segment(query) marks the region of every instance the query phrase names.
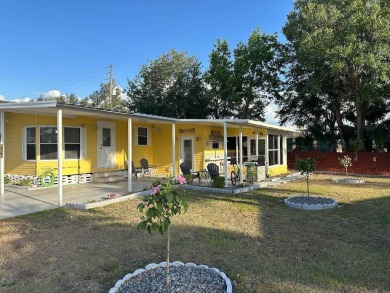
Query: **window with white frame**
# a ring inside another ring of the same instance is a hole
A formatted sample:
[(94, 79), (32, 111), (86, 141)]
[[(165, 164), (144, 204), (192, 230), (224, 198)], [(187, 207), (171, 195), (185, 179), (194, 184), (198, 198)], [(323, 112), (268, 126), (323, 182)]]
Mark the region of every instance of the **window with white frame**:
[(81, 153), (81, 132), (79, 127), (64, 127), (64, 145), (65, 159), (80, 159)]
[(40, 159), (43, 160), (53, 160), (57, 159), (57, 153), (58, 155), (57, 146), (57, 127), (40, 127)]
[(136, 130), (136, 144), (139, 146), (146, 146), (150, 145), (150, 129), (146, 127), (137, 127)]
[[(65, 159), (76, 159), (85, 158), (87, 150), (86, 147), (86, 129), (78, 127), (64, 127), (64, 148)], [(57, 139), (57, 127), (51, 126), (43, 126), (39, 128), (39, 148), (40, 160), (55, 160), (58, 158)], [(36, 127), (25, 127), (23, 134), (23, 160), (36, 160), (37, 148)]]
[(268, 144), (269, 166), (278, 165), (279, 163), (279, 136), (277, 135), (270, 135), (272, 134), (268, 135)]

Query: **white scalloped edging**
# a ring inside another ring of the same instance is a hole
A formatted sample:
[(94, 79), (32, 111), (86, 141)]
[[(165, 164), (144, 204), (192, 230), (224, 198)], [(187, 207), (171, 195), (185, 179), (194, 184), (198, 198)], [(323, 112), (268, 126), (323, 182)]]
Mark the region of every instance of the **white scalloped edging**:
[(143, 191), (126, 195), (120, 196), (112, 199), (108, 199), (91, 203), (71, 203), (67, 202), (65, 206), (68, 208), (79, 209), (85, 210), (88, 209), (100, 207), (115, 203), (121, 202), (130, 199), (138, 198), (147, 195), (151, 194), (151, 190), (145, 190), (147, 191)]
[(210, 192), (226, 194), (237, 194), (247, 192), (261, 188), (260, 187), (256, 182), (255, 184), (248, 186), (244, 187), (226, 188), (218, 188), (205, 186), (189, 185), (182, 185), (181, 188), (187, 190), (205, 191)]
[(364, 179), (354, 178), (332, 178), (332, 181), (340, 183), (346, 183), (359, 184), (364, 183)]
[[(165, 267), (167, 266), (167, 262), (162, 262), (158, 264), (154, 263), (149, 264), (144, 268), (146, 269), (138, 269), (132, 273), (125, 275), (123, 279), (118, 280), (115, 284), (109, 291), (109, 293), (116, 293), (119, 288), (119, 287), (131, 278), (147, 270), (153, 269), (159, 267)], [(175, 262), (170, 263), (170, 266), (174, 266), (178, 267), (179, 266), (196, 267), (213, 270), (221, 276), (225, 282), (226, 286), (226, 293), (232, 293), (232, 284), (230, 280), (226, 275), (224, 272), (222, 272), (216, 268), (209, 268), (208, 266), (204, 265), (197, 265), (193, 263), (184, 263), (179, 261), (175, 261)]]
[(289, 206), (291, 208), (303, 210), (320, 210), (329, 209), (337, 207), (337, 202), (336, 200), (331, 198), (326, 198), (332, 200), (332, 203), (330, 204), (299, 204), (291, 202), (289, 200), (298, 196), (292, 196), (284, 200), (285, 205)]

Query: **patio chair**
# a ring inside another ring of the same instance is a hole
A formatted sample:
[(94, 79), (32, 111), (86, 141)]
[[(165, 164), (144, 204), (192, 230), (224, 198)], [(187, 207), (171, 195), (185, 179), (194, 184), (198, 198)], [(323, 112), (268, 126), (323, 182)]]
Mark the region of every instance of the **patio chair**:
[(144, 158), (143, 157), (140, 161), (141, 166), (142, 170), (142, 173), (143, 177), (146, 175), (152, 176), (153, 174), (153, 170), (156, 170), (157, 168), (157, 166), (153, 165), (149, 165), (148, 160)]
[(190, 175), (191, 181), (192, 183), (193, 179), (198, 178), (200, 184), (200, 176), (199, 172), (192, 172), (189, 165), (187, 163), (183, 162), (180, 165), (181, 173), (182, 171), (183, 175)]
[(137, 179), (137, 175), (140, 174), (141, 174), (142, 170), (140, 167), (135, 167), (134, 165), (134, 161), (132, 161), (132, 167), (131, 171), (133, 176)]
[(129, 162), (127, 159), (125, 162), (127, 166), (128, 172), (129, 175), (131, 171), (132, 176), (133, 176), (137, 179), (138, 174), (141, 174), (142, 170), (142, 168), (140, 167), (135, 167), (134, 162), (133, 160), (132, 163), (131, 170), (130, 167)]
[(207, 165), (207, 169), (211, 180), (210, 179), (210, 184), (212, 183), (215, 178), (219, 176), (219, 166), (214, 163), (211, 163)]

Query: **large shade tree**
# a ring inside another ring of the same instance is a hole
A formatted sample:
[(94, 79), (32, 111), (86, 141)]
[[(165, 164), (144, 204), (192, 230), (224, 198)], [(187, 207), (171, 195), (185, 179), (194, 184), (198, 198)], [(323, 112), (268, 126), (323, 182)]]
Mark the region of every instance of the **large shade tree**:
[[(383, 0), (297, 0), (294, 5), (294, 9), (289, 15), (283, 31), (293, 52), (289, 70), (299, 67), (303, 74), (289, 75), (293, 80), (297, 97), (306, 98), (305, 92), (309, 89), (321, 95), (321, 98), (326, 100), (327, 106), (333, 113), (341, 131), (342, 129), (343, 119), (347, 118), (355, 124), (357, 144), (363, 146), (364, 139), (364, 130), (367, 120), (381, 120), (390, 110), (385, 100), (388, 100), (390, 65), (390, 12), (389, 1)], [(375, 111), (379, 104), (385, 107), (382, 111)], [(291, 101), (285, 100), (280, 104), (285, 105)], [(343, 111), (349, 109), (348, 113)]]
[(223, 118), (229, 118), (234, 116), (236, 97), (234, 89), (234, 81), (233, 62), (231, 58), (231, 53), (228, 47), (228, 44), (226, 40), (218, 40), (209, 56), (209, 62), (210, 64), (204, 75), (204, 79), (206, 84), (206, 96), (209, 101), (210, 117), (218, 119)]
[(204, 89), (201, 69), (201, 65), (197, 58), (193, 56), (188, 57), (185, 52), (179, 52), (172, 50), (167, 53), (164, 53), (155, 60), (149, 61), (148, 64), (142, 65), (140, 70), (136, 77), (132, 80), (128, 80), (128, 87), (127, 91), (129, 108), (133, 111), (148, 114), (179, 118), (206, 118), (208, 114), (208, 102), (204, 94)]
[(264, 111), (270, 100), (275, 98), (279, 95), (280, 87), (280, 82), (279, 73), (280, 67), (278, 63), (279, 45), (276, 35), (261, 34), (259, 29), (256, 29), (250, 36), (247, 43), (239, 43), (234, 51), (234, 77), (235, 95), (238, 100), (238, 104), (235, 110), (235, 118), (254, 119), (264, 121)]

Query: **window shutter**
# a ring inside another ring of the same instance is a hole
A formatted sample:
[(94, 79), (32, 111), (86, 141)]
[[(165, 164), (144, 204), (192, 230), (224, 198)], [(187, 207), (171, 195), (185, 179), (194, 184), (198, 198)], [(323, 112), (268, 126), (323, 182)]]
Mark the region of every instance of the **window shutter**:
[(27, 149), (26, 142), (26, 128), (22, 128), (22, 158), (25, 162), (26, 160), (26, 156), (27, 158), (26, 151), (26, 147)]
[(134, 136), (133, 145), (137, 145), (138, 147), (138, 127), (134, 127)]
[(145, 128), (147, 129), (147, 146), (150, 146), (151, 144), (151, 128), (147, 127), (149, 128)]
[(81, 128), (80, 135), (80, 158), (84, 159), (85, 158), (87, 157), (87, 129), (85, 128)]

